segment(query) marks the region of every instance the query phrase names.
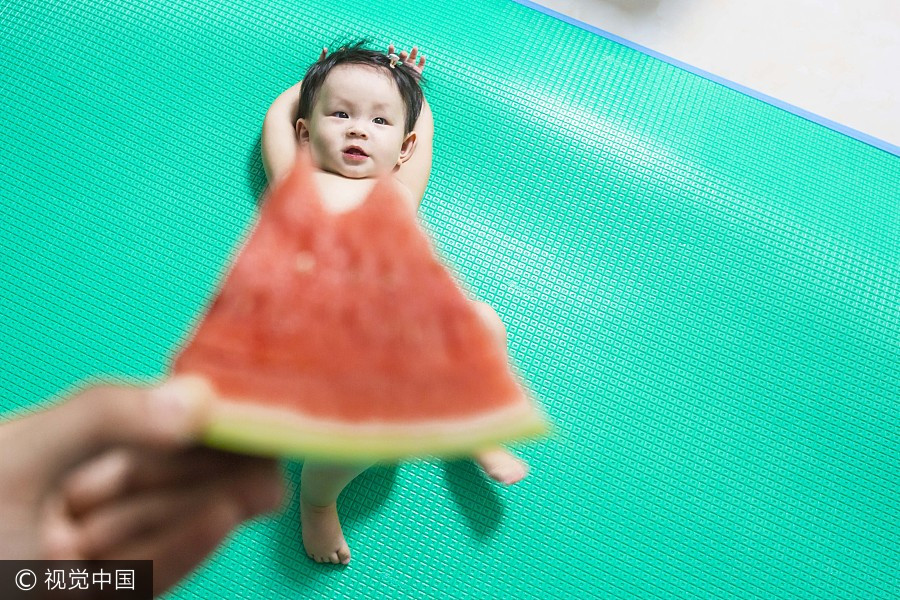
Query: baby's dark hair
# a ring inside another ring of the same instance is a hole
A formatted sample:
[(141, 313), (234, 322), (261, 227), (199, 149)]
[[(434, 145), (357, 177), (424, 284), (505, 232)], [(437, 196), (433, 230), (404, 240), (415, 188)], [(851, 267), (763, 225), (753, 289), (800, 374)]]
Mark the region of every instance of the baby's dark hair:
[(405, 135), (412, 131), (419, 116), (424, 100), (424, 95), (420, 86), (421, 74), (399, 62), (391, 69), (391, 59), (386, 53), (364, 48), (368, 42), (364, 40), (350, 44), (346, 44), (310, 66), (302, 82), (298, 114), (299, 118), (309, 118), (319, 92), (331, 70), (340, 65), (345, 64), (363, 65), (381, 69), (391, 76), (397, 87), (406, 108)]

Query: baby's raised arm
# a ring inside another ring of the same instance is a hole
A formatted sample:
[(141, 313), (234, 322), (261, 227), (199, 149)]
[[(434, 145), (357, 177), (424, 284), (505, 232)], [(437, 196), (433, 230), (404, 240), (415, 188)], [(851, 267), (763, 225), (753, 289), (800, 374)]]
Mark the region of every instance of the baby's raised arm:
[(400, 167), (394, 175), (396, 179), (402, 183), (409, 189), (415, 200), (416, 206), (420, 205), (424, 196), (429, 178), (432, 164), (434, 127), (433, 116), (427, 101), (423, 101), (422, 109), (413, 130), (416, 135), (416, 145), (413, 153)]
[[(295, 163), (297, 150), (296, 125), (298, 118), (299, 100), (302, 81), (289, 88), (277, 97), (268, 110), (264, 120), (261, 138), (261, 150), (263, 165), (267, 178), (270, 183), (276, 182), (288, 174)], [(323, 60), (327, 55), (327, 48), (323, 48), (318, 59)]]
[[(417, 206), (422, 202), (430, 175), (433, 156), (433, 147), (434, 125), (432, 112), (425, 98), (418, 118), (413, 129), (416, 135), (416, 144), (414, 153), (402, 164), (395, 175), (396, 179), (405, 185), (413, 195)], [(424, 56), (418, 55), (418, 48), (414, 46), (410, 52), (401, 51), (398, 58), (405, 66), (421, 73), (425, 66), (426, 60)], [(392, 43), (388, 49), (389, 54), (394, 55), (395, 49)]]
[(297, 150), (296, 124), (299, 105), (299, 98), (302, 81), (291, 87), (277, 97), (268, 110), (264, 119), (261, 137), (261, 152), (264, 169), (269, 183), (275, 183), (288, 174), (295, 163)]

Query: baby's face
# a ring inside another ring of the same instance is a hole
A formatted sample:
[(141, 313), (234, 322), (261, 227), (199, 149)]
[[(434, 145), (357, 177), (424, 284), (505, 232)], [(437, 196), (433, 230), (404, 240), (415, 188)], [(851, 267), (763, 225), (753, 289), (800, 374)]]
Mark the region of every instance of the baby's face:
[(405, 107), (397, 87), (389, 75), (374, 68), (360, 65), (342, 65), (335, 68), (328, 74), (309, 117), (298, 122), (297, 131), (301, 142), (309, 144), (313, 161), (320, 169), (351, 178), (375, 177), (389, 172), (398, 164), (402, 152), (412, 151), (404, 133)]

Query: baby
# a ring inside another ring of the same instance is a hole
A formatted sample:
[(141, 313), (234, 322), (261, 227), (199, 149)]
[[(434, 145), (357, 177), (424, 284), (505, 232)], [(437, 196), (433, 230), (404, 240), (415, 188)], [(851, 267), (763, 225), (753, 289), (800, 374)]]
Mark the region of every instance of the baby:
[[(364, 201), (379, 176), (390, 173), (401, 185), (413, 210), (417, 209), (425, 193), (432, 162), (433, 118), (419, 83), (425, 60), (424, 55), (417, 60), (417, 48), (396, 55), (392, 44), (387, 54), (367, 49), (360, 43), (341, 48), (330, 54), (324, 48), (319, 59), (308, 70), (303, 80), (280, 95), (269, 108), (263, 125), (261, 147), (263, 164), (271, 185), (290, 173), (300, 148), (308, 147), (315, 168), (314, 179), (323, 202), (331, 211), (349, 210)], [(306, 553), (317, 562), (348, 564), (351, 555), (340, 526), (336, 505), (339, 494), (351, 480), (371, 465), (334, 464), (307, 459), (302, 468), (300, 493), (302, 538)], [(524, 478), (527, 466), (502, 448), (496, 447), (477, 452), (474, 459), (489, 476), (502, 483), (511, 484)], [(486, 304), (478, 303), (479, 313), (506, 347), (506, 332), (497, 314)]]

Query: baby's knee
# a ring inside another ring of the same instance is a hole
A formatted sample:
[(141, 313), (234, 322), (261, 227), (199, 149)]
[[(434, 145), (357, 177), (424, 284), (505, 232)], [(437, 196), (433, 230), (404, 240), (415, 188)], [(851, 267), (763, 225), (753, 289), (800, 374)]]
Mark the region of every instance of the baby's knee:
[(489, 329), (498, 341), (505, 345), (507, 342), (507, 333), (504, 324), (493, 308), (486, 303), (478, 301), (475, 304), (479, 316)]

